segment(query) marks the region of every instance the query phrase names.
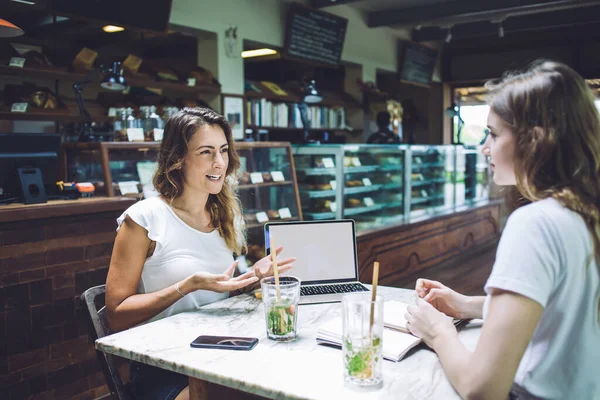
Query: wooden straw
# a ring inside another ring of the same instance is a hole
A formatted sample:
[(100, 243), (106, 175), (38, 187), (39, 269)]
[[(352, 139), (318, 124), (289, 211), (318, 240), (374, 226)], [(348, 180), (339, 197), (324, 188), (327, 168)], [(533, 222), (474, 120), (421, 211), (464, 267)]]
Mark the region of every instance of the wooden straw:
[(281, 300), (280, 292), (279, 279), (277, 264), (276, 255), (276, 250), (272, 233), (270, 235), (270, 245), (272, 260), (274, 277), (275, 279), (276, 292), (276, 296), (277, 302)]
[(371, 332), (373, 324), (374, 324), (374, 312), (376, 296), (377, 286), (378, 282), (379, 268), (379, 264), (376, 260), (374, 263), (372, 283), (372, 295), (371, 299), (370, 320), (369, 331)]

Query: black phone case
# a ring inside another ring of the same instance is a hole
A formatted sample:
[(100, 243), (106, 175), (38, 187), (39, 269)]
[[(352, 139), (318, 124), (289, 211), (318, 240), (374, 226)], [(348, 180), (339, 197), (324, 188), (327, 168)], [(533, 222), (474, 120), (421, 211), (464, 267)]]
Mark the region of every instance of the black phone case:
[(217, 337), (208, 335), (201, 335), (192, 342), (190, 344), (191, 347), (198, 348), (223, 349), (248, 351), (254, 348), (258, 342), (258, 338), (244, 337), (229, 337), (221, 336)]

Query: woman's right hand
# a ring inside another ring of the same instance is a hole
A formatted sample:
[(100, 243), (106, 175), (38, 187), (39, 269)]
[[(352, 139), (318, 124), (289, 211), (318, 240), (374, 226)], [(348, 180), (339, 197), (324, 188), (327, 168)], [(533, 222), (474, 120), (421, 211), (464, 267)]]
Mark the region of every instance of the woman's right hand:
[(191, 282), (189, 286), (190, 290), (188, 292), (185, 283), (181, 286), (185, 290), (184, 294), (198, 290), (208, 290), (220, 293), (228, 292), (240, 289), (246, 286), (254, 283), (258, 281), (253, 270), (233, 278), (231, 278), (233, 272), (238, 264), (238, 261), (235, 262), (221, 274), (214, 274), (206, 272), (198, 272), (192, 275), (187, 279)]
[(468, 307), (468, 296), (463, 295), (445, 286), (439, 282), (425, 279), (418, 279), (417, 281), (415, 290), (417, 295), (432, 305), (438, 310), (449, 316), (461, 319), (466, 318), (470, 318), (470, 313)]

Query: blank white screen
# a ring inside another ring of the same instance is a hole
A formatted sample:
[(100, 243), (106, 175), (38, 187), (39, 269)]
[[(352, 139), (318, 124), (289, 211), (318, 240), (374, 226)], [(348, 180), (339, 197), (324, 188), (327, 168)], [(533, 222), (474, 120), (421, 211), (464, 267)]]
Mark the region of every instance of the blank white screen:
[(355, 270), (355, 243), (352, 222), (343, 222), (304, 223), (296, 224), (270, 225), (268, 229), (273, 238), (275, 247), (284, 246), (283, 251), (278, 258), (297, 257), (293, 267), (286, 275), (297, 276), (302, 282), (347, 279), (356, 279)]

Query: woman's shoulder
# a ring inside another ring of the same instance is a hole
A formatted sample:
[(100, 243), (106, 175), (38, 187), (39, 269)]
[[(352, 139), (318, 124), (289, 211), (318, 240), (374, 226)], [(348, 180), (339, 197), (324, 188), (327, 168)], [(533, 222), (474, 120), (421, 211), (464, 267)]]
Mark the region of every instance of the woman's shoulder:
[(510, 216), (507, 222), (507, 226), (515, 227), (520, 230), (524, 230), (540, 228), (554, 233), (563, 234), (574, 229), (581, 229), (586, 230), (586, 227), (580, 215), (564, 206), (557, 200), (553, 198), (546, 198), (521, 207), (514, 211)]

